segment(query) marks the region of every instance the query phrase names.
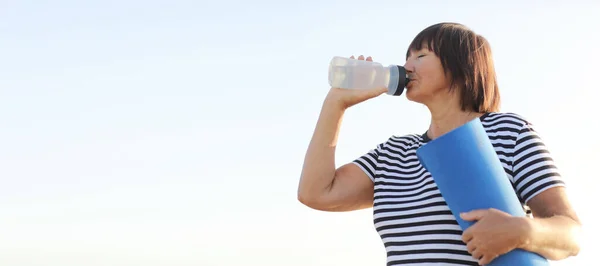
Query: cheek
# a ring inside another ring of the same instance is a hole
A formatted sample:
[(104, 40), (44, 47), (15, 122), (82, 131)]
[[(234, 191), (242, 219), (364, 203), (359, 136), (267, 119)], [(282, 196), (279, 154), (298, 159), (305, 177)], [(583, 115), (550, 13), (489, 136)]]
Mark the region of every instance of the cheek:
[(428, 65), (420, 69), (419, 76), (419, 86), (422, 91), (432, 93), (440, 89), (447, 87), (446, 80), (443, 71), (434, 66)]
[(435, 69), (429, 64), (424, 64), (417, 70), (419, 75), (420, 80), (424, 83), (430, 83), (431, 81), (436, 79), (437, 77)]

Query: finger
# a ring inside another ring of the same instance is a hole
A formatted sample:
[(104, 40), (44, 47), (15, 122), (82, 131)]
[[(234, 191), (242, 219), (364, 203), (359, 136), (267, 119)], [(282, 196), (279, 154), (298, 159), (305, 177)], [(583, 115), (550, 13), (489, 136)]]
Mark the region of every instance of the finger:
[(484, 257), (484, 254), (478, 250), (476, 249), (475, 249), (472, 254), (472, 257), (479, 261)]
[(487, 265), (491, 263), (497, 256), (486, 255), (484, 256), (483, 257), (478, 260), (480, 261), (478, 261), (480, 265)]
[(467, 249), (470, 254), (474, 254), (473, 253), (476, 249), (476, 244), (475, 246), (474, 241), (471, 241), (467, 243)]
[(361, 54), (358, 58), (358, 60), (364, 60), (364, 56), (362, 55)]
[(460, 214), (460, 216), (463, 220), (468, 221), (480, 220), (481, 219), (488, 213), (488, 210), (480, 209), (476, 210), (474, 210), (469, 212), (463, 213)]
[(366, 61), (373, 61), (372, 57), (370, 56), (369, 55), (366, 59)]
[(472, 231), (475, 230), (472, 228), (476, 225), (473, 225), (463, 232), (462, 237), (462, 241), (467, 244), (470, 243), (473, 237), (473, 235)]

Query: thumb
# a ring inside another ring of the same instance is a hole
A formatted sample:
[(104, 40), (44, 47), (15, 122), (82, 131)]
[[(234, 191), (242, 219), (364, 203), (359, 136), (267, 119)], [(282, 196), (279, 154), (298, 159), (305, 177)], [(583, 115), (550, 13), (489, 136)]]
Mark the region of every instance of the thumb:
[(463, 220), (468, 221), (480, 220), (481, 219), (486, 215), (488, 211), (483, 209), (478, 209), (480, 210), (475, 210), (468, 212), (461, 213), (460, 216)]

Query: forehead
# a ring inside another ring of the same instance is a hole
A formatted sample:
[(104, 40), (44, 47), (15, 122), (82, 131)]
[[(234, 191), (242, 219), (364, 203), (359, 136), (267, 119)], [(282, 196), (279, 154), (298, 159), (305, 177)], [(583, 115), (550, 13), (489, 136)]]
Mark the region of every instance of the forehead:
[(413, 53), (425, 50), (426, 51), (434, 51), (438, 49), (436, 49), (442, 41), (441, 39), (443, 35), (439, 27), (431, 27), (424, 30), (417, 35), (412, 41), (409, 46), (407, 50), (406, 56), (407, 58)]

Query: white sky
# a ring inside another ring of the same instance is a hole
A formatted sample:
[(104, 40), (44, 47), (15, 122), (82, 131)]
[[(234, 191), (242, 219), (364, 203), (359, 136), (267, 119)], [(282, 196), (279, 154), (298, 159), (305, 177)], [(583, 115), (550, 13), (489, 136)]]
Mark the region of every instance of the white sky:
[[(533, 122), (545, 140), (570, 186), (571, 199), (587, 226), (586, 245), (580, 257), (554, 265), (591, 265), (594, 258), (593, 237), (598, 237), (596, 206), (599, 149), (597, 112), (600, 33), (600, 4), (589, 1), (527, 1), (502, 1), (503, 5), (471, 1), (434, 2), (366, 1), (116, 1), (28, 1), (2, 0), (0, 8), (0, 265), (22, 266), (139, 265), (291, 265), (385, 265), (385, 251), (371, 221), (371, 210), (347, 213), (327, 213), (311, 210), (296, 202), (296, 188), (305, 151), (327, 90), (327, 66), (332, 56), (368, 55), (385, 64), (403, 64), (406, 47), (420, 30), (439, 21), (456, 21), (467, 25), (491, 41), (503, 98), (503, 111), (518, 112)], [(423, 133), (429, 122), (426, 109), (401, 97), (382, 96), (349, 109), (344, 121), (336, 159), (339, 165), (358, 157), (393, 134)]]

